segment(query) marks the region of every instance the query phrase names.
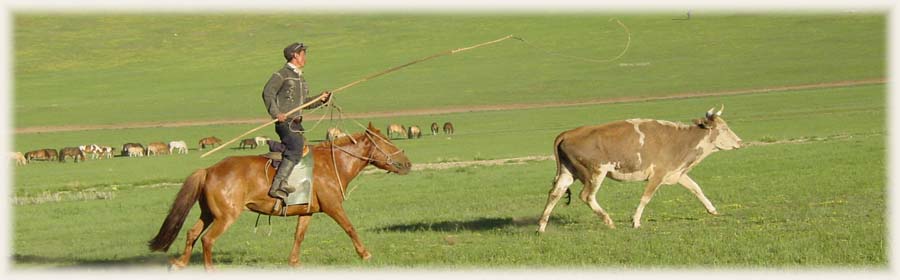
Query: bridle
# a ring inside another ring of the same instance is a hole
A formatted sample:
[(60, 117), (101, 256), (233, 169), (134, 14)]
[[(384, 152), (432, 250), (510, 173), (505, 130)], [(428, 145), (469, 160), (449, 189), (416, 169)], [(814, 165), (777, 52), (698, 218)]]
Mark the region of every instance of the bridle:
[[(366, 128), (364, 134), (366, 137), (372, 144), (365, 156), (354, 153), (340, 146), (335, 145), (332, 141), (331, 146), (332, 161), (333, 167), (335, 171), (335, 175), (339, 184), (342, 198), (346, 199), (346, 194), (343, 187), (343, 182), (337, 167), (335, 152), (336, 149), (353, 157), (364, 160), (368, 164), (375, 162), (386, 163), (388, 166), (399, 167), (396, 161), (392, 157), (404, 152), (403, 150), (386, 140), (383, 142), (395, 148), (397, 151), (393, 153), (389, 153), (383, 149), (373, 137), (373, 135), (383, 139), (381, 136)], [(386, 160), (380, 160), (373, 157), (376, 150), (385, 156)], [(355, 144), (356, 141), (352, 135), (350, 137)]]
[[(396, 166), (397, 162), (392, 158), (397, 155), (403, 153), (403, 150), (386, 140), (382, 142), (393, 147), (397, 150), (393, 153), (389, 153), (379, 145), (373, 136), (378, 137), (384, 140), (381, 136), (376, 134), (367, 128), (364, 134), (372, 145), (365, 156), (357, 154), (347, 150), (342, 147), (332, 144), (331, 147), (356, 158), (364, 160), (368, 163), (376, 162), (380, 163), (384, 163), (391, 166)], [(385, 158), (385, 160), (380, 160), (373, 157), (376, 151), (380, 152)]]

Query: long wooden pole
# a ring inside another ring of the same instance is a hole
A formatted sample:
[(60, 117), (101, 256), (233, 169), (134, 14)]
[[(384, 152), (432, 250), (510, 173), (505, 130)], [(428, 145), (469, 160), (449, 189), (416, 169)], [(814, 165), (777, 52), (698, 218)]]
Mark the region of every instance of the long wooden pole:
[[(460, 52), (469, 50), (503, 41), (507, 39), (514, 38), (512, 34), (507, 36), (494, 40), (467, 47), (460, 48), (446, 51), (418, 59), (402, 65), (396, 66), (391, 68), (365, 77), (338, 88), (331, 91), (334, 94), (361, 83), (392, 72), (396, 71), (414, 64), (432, 59), (438, 57), (446, 55), (451, 55)], [(278, 119), (274, 119), (244, 133), (201, 155), (202, 158), (223, 148), (247, 135), (266, 127), (276, 122)], [(284, 114), (286, 115), (290, 115), (315, 103), (320, 101), (323, 98), (320, 96), (295, 108)]]

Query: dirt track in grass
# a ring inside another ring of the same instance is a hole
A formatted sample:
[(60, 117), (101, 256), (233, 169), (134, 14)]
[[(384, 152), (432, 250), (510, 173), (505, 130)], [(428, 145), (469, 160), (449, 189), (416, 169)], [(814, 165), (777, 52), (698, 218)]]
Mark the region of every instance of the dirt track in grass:
[[(790, 85), (774, 87), (708, 92), (693, 92), (675, 93), (663, 96), (647, 97), (626, 97), (543, 103), (530, 103), (468, 106), (461, 107), (434, 108), (380, 112), (352, 113), (344, 114), (345, 118), (360, 119), (428, 115), (435, 115), (457, 113), (545, 108), (589, 105), (651, 101), (703, 97), (723, 96), (753, 94), (783, 91), (836, 88), (878, 84), (886, 84), (886, 78), (875, 78), (873, 79), (857, 80), (797, 85)], [(14, 134), (45, 133), (75, 131), (121, 129), (179, 127), (239, 124), (262, 124), (270, 120), (265, 118), (256, 118), (252, 119), (238, 119), (166, 122), (142, 122), (102, 125), (37, 126), (16, 128)], [(307, 119), (319, 119), (321, 115), (309, 114)]]

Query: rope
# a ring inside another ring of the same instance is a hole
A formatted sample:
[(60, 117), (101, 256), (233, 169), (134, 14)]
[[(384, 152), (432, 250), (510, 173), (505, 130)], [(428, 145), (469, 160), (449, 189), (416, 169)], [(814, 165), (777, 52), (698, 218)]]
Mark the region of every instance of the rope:
[[(494, 40), (481, 43), (471, 46), (459, 48), (438, 53), (408, 62), (365, 77), (335, 89), (330, 92), (334, 94), (340, 92), (356, 85), (415, 64), (436, 58), (441, 56), (450, 55), (501, 42), (508, 39), (516, 39), (534, 48), (542, 51), (548, 54), (591, 62), (610, 62), (618, 59), (623, 56), (629, 50), (631, 39), (631, 34), (627, 27), (619, 19), (613, 18), (608, 21), (614, 20), (628, 33), (628, 40), (624, 49), (619, 55), (611, 59), (605, 60), (600, 60), (563, 54), (546, 50), (535, 45), (527, 41), (523, 38), (509, 35)], [(266, 127), (278, 121), (273, 119), (238, 136), (201, 155), (201, 159), (221, 149), (243, 137), (258, 130)], [(322, 95), (285, 113), (285, 115), (290, 115), (311, 105), (322, 100)]]
[(627, 41), (623, 49), (616, 57), (609, 59), (604, 60), (570, 55), (544, 49), (533, 44), (520, 37), (513, 37), (516, 39), (530, 46), (547, 54), (573, 59), (580, 60), (588, 62), (601, 63), (605, 63), (614, 61), (620, 58), (625, 55), (628, 50), (630, 46), (631, 40), (631, 34), (629, 30), (626, 25), (616, 18), (612, 18), (608, 21), (612, 21), (614, 20), (623, 28), (627, 35)]

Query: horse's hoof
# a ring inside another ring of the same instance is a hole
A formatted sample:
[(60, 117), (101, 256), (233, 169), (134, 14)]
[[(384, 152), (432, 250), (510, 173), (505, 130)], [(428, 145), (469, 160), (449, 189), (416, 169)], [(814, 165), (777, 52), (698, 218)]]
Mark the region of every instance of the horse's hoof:
[(173, 263), (167, 267), (167, 271), (171, 272), (178, 271), (184, 268), (184, 266), (181, 266), (177, 264)]
[(368, 252), (366, 252), (361, 256), (362, 260), (367, 261), (368, 261), (372, 258), (372, 254)]

